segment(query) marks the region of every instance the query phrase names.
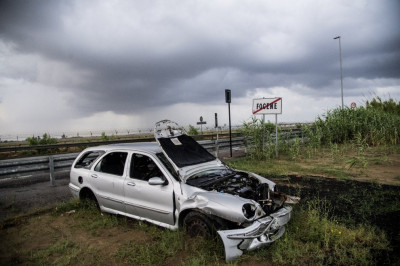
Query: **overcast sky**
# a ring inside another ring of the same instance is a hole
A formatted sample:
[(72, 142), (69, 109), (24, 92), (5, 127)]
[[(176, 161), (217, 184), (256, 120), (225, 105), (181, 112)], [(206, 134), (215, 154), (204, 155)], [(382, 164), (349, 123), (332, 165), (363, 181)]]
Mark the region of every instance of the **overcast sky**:
[[(214, 125), (214, 113), (218, 113), (220, 126), (228, 123), (228, 108), (224, 96), (225, 89), (232, 89), (231, 111), (233, 124), (240, 124), (252, 117), (252, 99), (283, 97), (283, 114), (278, 116), (278, 122), (299, 122), (312, 121), (318, 116), (341, 105), (340, 82), (339, 43), (334, 37), (341, 35), (343, 68), (344, 103), (347, 107), (354, 101), (359, 106), (374, 96), (400, 100), (400, 1), (371, 0), (297, 1), (222, 1), (216, 0), (154, 1), (144, 0), (82, 1), (0, 0), (0, 137), (9, 134), (34, 134), (68, 132), (114, 130), (124, 131), (151, 128), (158, 120), (171, 119), (183, 125), (195, 124), (202, 115), (208, 126)], [(273, 122), (275, 116), (266, 116)]]

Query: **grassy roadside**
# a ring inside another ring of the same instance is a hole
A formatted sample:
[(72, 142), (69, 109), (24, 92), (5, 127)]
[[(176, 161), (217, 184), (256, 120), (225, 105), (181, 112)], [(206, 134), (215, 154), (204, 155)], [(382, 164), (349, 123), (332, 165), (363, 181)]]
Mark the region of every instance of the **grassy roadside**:
[[(377, 107), (392, 104), (380, 101), (366, 108), (334, 110), (327, 113), (324, 119), (319, 119), (310, 127), (305, 127), (304, 142), (298, 138), (290, 141), (279, 135), (280, 158), (274, 159), (275, 147), (269, 144), (264, 151), (261, 131), (269, 126), (256, 120), (245, 124), (245, 133), (254, 140), (254, 145), (250, 145), (249, 157), (227, 161), (232, 167), (258, 173), (263, 176), (271, 177), (290, 194), (302, 196), (301, 203), (295, 207), (294, 214), (283, 237), (266, 248), (246, 253), (231, 264), (248, 265), (296, 265), (300, 264), (315, 265), (400, 265), (400, 259), (400, 160), (399, 115)], [(69, 201), (48, 212), (39, 212), (0, 224), (0, 265), (24, 264), (91, 265), (95, 264), (106, 265), (196, 265), (225, 264), (221, 240), (217, 239), (190, 238), (181, 231), (173, 232), (152, 225), (113, 215), (99, 213), (93, 206), (77, 201)], [(267, 143), (273, 143), (272, 134), (267, 134)], [(318, 176), (309, 178), (303, 176)]]
[[(240, 265), (283, 265), (305, 264), (320, 265), (332, 264), (343, 265), (359, 265), (394, 264), (400, 261), (394, 254), (399, 250), (398, 241), (400, 237), (398, 225), (392, 225), (393, 231), (382, 230), (383, 227), (367, 222), (374, 219), (390, 223), (400, 217), (400, 203), (394, 199), (398, 198), (398, 190), (389, 191), (373, 178), (369, 178), (368, 187), (361, 186), (355, 181), (374, 176), (373, 171), (385, 172), (383, 169), (399, 169), (398, 158), (398, 151), (395, 147), (389, 152), (371, 148), (364, 155), (367, 161), (367, 165), (355, 165), (350, 168), (346, 168), (346, 162), (356, 155), (349, 146), (337, 147), (343, 151), (339, 157), (332, 157), (331, 148), (321, 149), (316, 157), (299, 156), (294, 160), (287, 155), (277, 159), (253, 160), (246, 157), (227, 161), (233, 167), (255, 172), (265, 176), (276, 176), (275, 180), (288, 181), (288, 187), (294, 195), (304, 195), (306, 191), (306, 179), (295, 176), (312, 175), (335, 177), (318, 179), (312, 178), (313, 183), (307, 184), (314, 189), (304, 197), (300, 205), (295, 206), (294, 215), (283, 237), (268, 247), (251, 252), (245, 252), (243, 256), (231, 264)], [(0, 264), (48, 264), (67, 265), (74, 264), (129, 265), (133, 264), (148, 265), (196, 265), (225, 264), (223, 246), (220, 240), (192, 238), (180, 231), (173, 232), (145, 223), (122, 217), (100, 213), (92, 206), (76, 201), (69, 201), (50, 211), (37, 213), (5, 224), (0, 232)], [(392, 173), (385, 173), (385, 180), (389, 183), (398, 181)], [(299, 186), (289, 179), (286, 175), (292, 175), (299, 182)], [(345, 214), (337, 216), (339, 206), (346, 210)], [(331, 197), (321, 197), (330, 193)]]
[[(3, 229), (0, 234), (2, 240), (0, 258), (2, 264), (33, 264), (82, 265), (86, 264), (117, 265), (164, 265), (168, 264), (181, 265), (197, 265), (224, 264), (222, 243), (218, 240), (199, 238), (191, 238), (180, 231), (175, 232), (167, 230), (148, 224), (117, 216), (99, 213), (94, 207), (77, 201), (71, 201), (59, 206), (50, 213), (32, 216), (23, 223)], [(265, 265), (288, 264), (312, 264), (365, 265), (374, 264), (382, 260), (389, 249), (388, 240), (383, 232), (373, 227), (363, 226), (349, 227), (327, 218), (326, 207), (322, 201), (315, 201), (306, 206), (297, 208), (294, 216), (283, 238), (267, 248), (247, 253), (232, 264), (248, 265), (261, 264)]]
[[(333, 235), (337, 233), (335, 237), (342, 237), (343, 231), (340, 227), (346, 227), (346, 235), (351, 235), (355, 229), (367, 232), (373, 232), (382, 235), (383, 242), (376, 242), (377, 246), (386, 241), (391, 242), (380, 256), (379, 262), (389, 264), (399, 263), (400, 239), (400, 226), (397, 222), (400, 216), (400, 146), (361, 147), (351, 143), (328, 146), (310, 150), (310, 146), (299, 146), (295, 153), (291, 149), (276, 159), (249, 160), (247, 157), (227, 162), (231, 167), (255, 172), (263, 176), (271, 177), (278, 184), (278, 188), (285, 193), (298, 195), (302, 197), (301, 208), (294, 213), (303, 217), (311, 216), (316, 211), (318, 216), (323, 219), (318, 222), (323, 227), (326, 221)], [(297, 254), (305, 251), (300, 247), (292, 248), (297, 239), (297, 234), (284, 249), (282, 260), (278, 259), (279, 263), (291, 264), (303, 256)], [(333, 250), (329, 251), (331, 255), (327, 258), (322, 255), (324, 264), (347, 264), (342, 261), (342, 256), (335, 257), (334, 253), (344, 248), (342, 244), (333, 244)], [(286, 237), (291, 237), (289, 232), (296, 226), (295, 231), (298, 235), (299, 226), (304, 220), (300, 219), (298, 224), (290, 223)], [(319, 199), (327, 204), (321, 208), (308, 208), (307, 206)], [(274, 256), (280, 252), (274, 249), (286, 243), (277, 242), (271, 247), (274, 251), (269, 255)], [(369, 235), (355, 237), (354, 241), (367, 241)], [(314, 261), (305, 260), (306, 264), (321, 264), (321, 259)], [(348, 256), (355, 250), (351, 249), (342, 254), (344, 256)], [(293, 250), (293, 260), (288, 263), (289, 255)], [(347, 261), (348, 264), (360, 264), (355, 261)], [(376, 262), (362, 262), (361, 264), (372, 264)], [(365, 256), (357, 251), (359, 258)], [(371, 248), (372, 253), (380, 253)], [(318, 250), (314, 256), (320, 256)], [(384, 231), (376, 231), (378, 227)], [(317, 228), (310, 231), (318, 231)], [(321, 216), (319, 210), (323, 211)]]
[(383, 184), (400, 185), (400, 146), (388, 146), (368, 147), (364, 149), (362, 153), (358, 152), (353, 144), (343, 144), (330, 147), (322, 147), (317, 150), (310, 151), (310, 147), (298, 147), (296, 154), (288, 153), (280, 155), (278, 159), (272, 159), (268, 158), (260, 160), (255, 159), (243, 158), (228, 161), (229, 165), (234, 168), (255, 172), (263, 176), (285, 176), (289, 175), (310, 176), (320, 176), (340, 179), (341, 180), (355, 180), (360, 181), (375, 182)]

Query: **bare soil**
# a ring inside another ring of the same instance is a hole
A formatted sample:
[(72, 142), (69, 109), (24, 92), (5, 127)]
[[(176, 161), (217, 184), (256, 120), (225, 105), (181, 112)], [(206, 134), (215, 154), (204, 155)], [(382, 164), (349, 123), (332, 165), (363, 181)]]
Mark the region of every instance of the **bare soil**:
[(330, 217), (348, 225), (353, 226), (359, 224), (363, 224), (375, 226), (385, 231), (393, 249), (390, 255), (394, 261), (400, 261), (400, 186), (381, 184), (374, 182), (364, 182), (353, 180), (340, 180), (320, 177), (291, 175), (279, 178), (273, 178), (279, 187), (280, 191), (290, 195), (299, 195), (302, 199), (302, 204), (318, 199), (324, 201), (327, 205), (327, 209)]

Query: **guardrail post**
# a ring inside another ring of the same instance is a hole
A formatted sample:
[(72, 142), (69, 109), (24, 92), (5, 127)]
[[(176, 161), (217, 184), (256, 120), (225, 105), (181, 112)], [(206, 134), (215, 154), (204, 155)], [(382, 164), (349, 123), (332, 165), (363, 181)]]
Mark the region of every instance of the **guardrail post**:
[(218, 139), (216, 139), (215, 142), (215, 149), (214, 147), (215, 153), (215, 157), (218, 158), (219, 152), (219, 148)]
[(54, 169), (54, 158), (53, 156), (49, 156), (49, 162), (50, 178), (50, 182), (53, 187), (55, 184)]

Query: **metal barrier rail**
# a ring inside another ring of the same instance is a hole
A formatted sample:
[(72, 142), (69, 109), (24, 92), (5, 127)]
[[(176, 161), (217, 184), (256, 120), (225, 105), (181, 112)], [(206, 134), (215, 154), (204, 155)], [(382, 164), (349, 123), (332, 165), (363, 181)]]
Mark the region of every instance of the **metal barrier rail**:
[[(48, 174), (49, 172), (51, 185), (54, 185), (55, 181), (54, 173), (58, 171), (65, 170), (71, 167), (73, 162), (80, 153), (71, 153), (67, 154), (62, 154), (18, 159), (0, 160), (0, 181), (9, 178), (17, 178), (24, 174), (26, 175), (42, 173)], [(216, 157), (218, 156), (219, 150), (230, 146), (230, 142), (229, 138), (214, 139), (215, 135), (213, 135), (211, 140), (207, 140), (197, 141), (210, 152), (215, 152)], [(301, 130), (292, 130), (288, 131), (280, 132), (280, 137), (285, 141), (289, 141), (296, 137), (302, 137), (302, 133)], [(252, 140), (241, 137), (232, 138), (232, 147), (243, 147), (247, 150), (248, 145), (252, 145)], [(116, 142), (106, 142), (96, 143), (99, 144), (124, 143), (129, 141)], [(149, 139), (140, 139), (135, 142), (140, 142), (149, 141)], [(275, 139), (275, 134), (271, 134), (271, 138)], [(54, 145), (46, 145), (50, 146), (54, 149)], [(65, 145), (60, 145), (60, 147), (65, 147)], [(31, 147), (34, 148), (38, 147)]]
[(6, 160), (0, 161), (0, 179), (15, 178), (21, 177), (21, 175), (28, 175), (44, 173), (50, 173), (50, 182), (53, 186), (55, 182), (54, 173), (57, 171), (65, 170), (70, 168), (73, 162), (79, 153), (71, 153), (69, 154), (55, 155), (45, 156)]
[(140, 139), (125, 139), (105, 141), (97, 141), (70, 143), (55, 144), (43, 145), (28, 146), (26, 145), (16, 146), (4, 147), (0, 147), (0, 152), (15, 152), (22, 151), (39, 150), (37, 151), (44, 150), (61, 149), (73, 147), (84, 147), (104, 145), (120, 143), (144, 142), (149, 142), (154, 141), (154, 138), (142, 138)]
[[(68, 153), (70, 154), (65, 154), (45, 156), (18, 159), (2, 160), (0, 162), (0, 180), (10, 178), (17, 178), (22, 176), (20, 175), (27, 175), (43, 173), (49, 173), (51, 186), (55, 183), (54, 173), (58, 171), (65, 170), (71, 167), (73, 162), (80, 153)], [(230, 143), (229, 139), (223, 138), (225, 139), (211, 140), (199, 141), (200, 144), (209, 151), (218, 153), (219, 148), (229, 147)], [(232, 139), (232, 146), (236, 147), (245, 145), (245, 139), (242, 137)]]

